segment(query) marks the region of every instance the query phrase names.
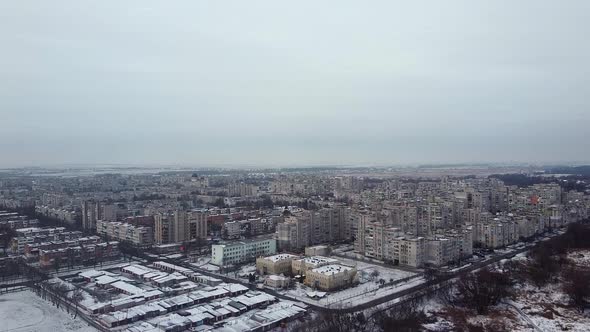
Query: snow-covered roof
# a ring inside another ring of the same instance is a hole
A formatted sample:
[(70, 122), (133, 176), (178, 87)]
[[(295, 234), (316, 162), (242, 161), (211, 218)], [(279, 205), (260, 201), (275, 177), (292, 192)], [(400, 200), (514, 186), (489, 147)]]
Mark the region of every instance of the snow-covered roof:
[(278, 255), (267, 256), (269, 257), (264, 257), (265, 260), (268, 260), (274, 262), (283, 261), (281, 260), (295, 259), (299, 257), (294, 255), (288, 254), (276, 254)]
[(331, 275), (348, 271), (355, 269), (353, 267), (337, 264), (329, 264), (331, 265), (327, 265), (316, 268), (312, 270), (314, 272), (326, 275)]
[(138, 287), (123, 281), (118, 281), (113, 283), (112, 282), (111, 286), (124, 292), (127, 293), (137, 295), (135, 294), (140, 294), (145, 292), (146, 291)]
[(308, 265), (318, 266), (324, 264), (337, 263), (338, 261), (337, 259), (321, 256), (312, 256), (310, 257), (306, 257), (304, 258), (304, 262)]

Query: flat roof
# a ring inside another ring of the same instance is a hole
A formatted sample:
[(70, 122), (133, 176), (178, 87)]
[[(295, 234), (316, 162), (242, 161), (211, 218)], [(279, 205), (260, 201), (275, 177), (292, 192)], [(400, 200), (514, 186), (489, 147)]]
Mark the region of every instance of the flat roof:
[(320, 273), (326, 275), (331, 275), (343, 272), (352, 270), (354, 268), (353, 267), (337, 264), (329, 264), (331, 265), (320, 266), (322, 267), (315, 268), (311, 271), (318, 273)]
[(269, 260), (273, 262), (281, 261), (282, 260), (293, 259), (298, 258), (298, 256), (290, 254), (276, 254), (278, 255), (266, 256), (268, 257), (263, 257), (263, 259)]

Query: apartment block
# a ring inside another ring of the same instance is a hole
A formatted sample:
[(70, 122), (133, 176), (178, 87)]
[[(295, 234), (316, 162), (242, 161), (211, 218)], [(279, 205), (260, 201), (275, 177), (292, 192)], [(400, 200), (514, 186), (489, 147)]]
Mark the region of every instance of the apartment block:
[(211, 263), (218, 266), (225, 266), (239, 264), (253, 261), (258, 257), (276, 254), (277, 250), (276, 239), (265, 238), (261, 237), (247, 240), (229, 242), (221, 244), (212, 245), (212, 256)]
[(154, 240), (154, 233), (152, 227), (140, 226), (136, 226), (128, 223), (103, 221), (99, 220), (97, 223), (97, 233), (108, 238), (131, 243), (140, 246), (145, 246), (153, 244)]

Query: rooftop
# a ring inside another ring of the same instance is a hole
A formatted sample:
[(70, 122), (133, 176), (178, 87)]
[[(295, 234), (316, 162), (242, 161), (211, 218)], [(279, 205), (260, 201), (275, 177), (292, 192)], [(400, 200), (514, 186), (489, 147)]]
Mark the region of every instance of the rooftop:
[(348, 271), (355, 269), (352, 267), (343, 265), (335, 264), (329, 264), (331, 265), (327, 265), (316, 268), (312, 270), (314, 272), (323, 274), (327, 275), (331, 275)]
[(273, 262), (282, 261), (280, 260), (295, 259), (299, 257), (294, 255), (288, 254), (279, 254), (271, 256), (265, 257), (264, 258), (264, 259), (269, 260)]
[(309, 257), (304, 257), (304, 262), (309, 265), (319, 266), (320, 265), (324, 264), (337, 263), (338, 261), (337, 259), (321, 256), (313, 256)]

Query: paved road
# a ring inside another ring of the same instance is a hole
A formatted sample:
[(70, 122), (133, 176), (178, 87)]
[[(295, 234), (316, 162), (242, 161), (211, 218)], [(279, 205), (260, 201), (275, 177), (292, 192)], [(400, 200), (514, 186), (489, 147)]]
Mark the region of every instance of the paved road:
[[(387, 295), (365, 303), (358, 304), (351, 307), (339, 308), (328, 308), (304, 302), (310, 307), (318, 311), (325, 312), (352, 313), (376, 307), (385, 303), (414, 294), (424, 294), (435, 290), (439, 284), (490, 265), (494, 264), (504, 259), (510, 258), (520, 253), (530, 250), (532, 248), (526, 247), (513, 251), (497, 255), (483, 261), (475, 262), (468, 266), (458, 271), (451, 272), (435, 281), (426, 282), (421, 284), (404, 289), (398, 292)], [(241, 280), (218, 274), (205, 270), (196, 267), (187, 263), (179, 263), (183, 266), (196, 271), (202, 274), (221, 279), (226, 282), (239, 283), (253, 290), (259, 290), (255, 285), (241, 281)], [(264, 288), (265, 292), (282, 299), (301, 302), (298, 298), (279, 293), (268, 288)]]
[[(395, 293), (384, 296), (374, 300), (349, 307), (343, 308), (328, 308), (304, 302), (310, 307), (318, 311), (324, 312), (351, 313), (362, 311), (370, 308), (374, 308), (387, 302), (406, 297), (412, 297), (427, 294), (437, 289), (440, 284), (477, 270), (494, 264), (502, 260), (511, 258), (518, 254), (529, 251), (543, 241), (542, 240), (529, 247), (525, 247), (493, 256), (482, 261), (476, 262), (457, 271), (448, 272), (437, 280), (427, 282), (407, 288)], [(213, 273), (196, 267), (187, 263), (181, 264), (188, 268), (198, 271), (199, 273), (221, 279), (227, 282), (240, 283), (251, 289), (257, 289), (255, 285), (249, 284), (237, 279)], [(298, 298), (278, 293), (278, 292), (265, 288), (264, 291), (283, 299), (301, 302)], [(403, 299), (400, 303), (404, 303)], [(391, 306), (398, 305), (398, 303)]]
[(503, 303), (508, 305), (516, 310), (529, 324), (535, 331), (540, 332), (544, 332), (544, 330), (543, 330), (536, 325), (529, 317), (527, 314), (522, 311), (522, 310), (512, 303), (508, 301), (503, 302)]

